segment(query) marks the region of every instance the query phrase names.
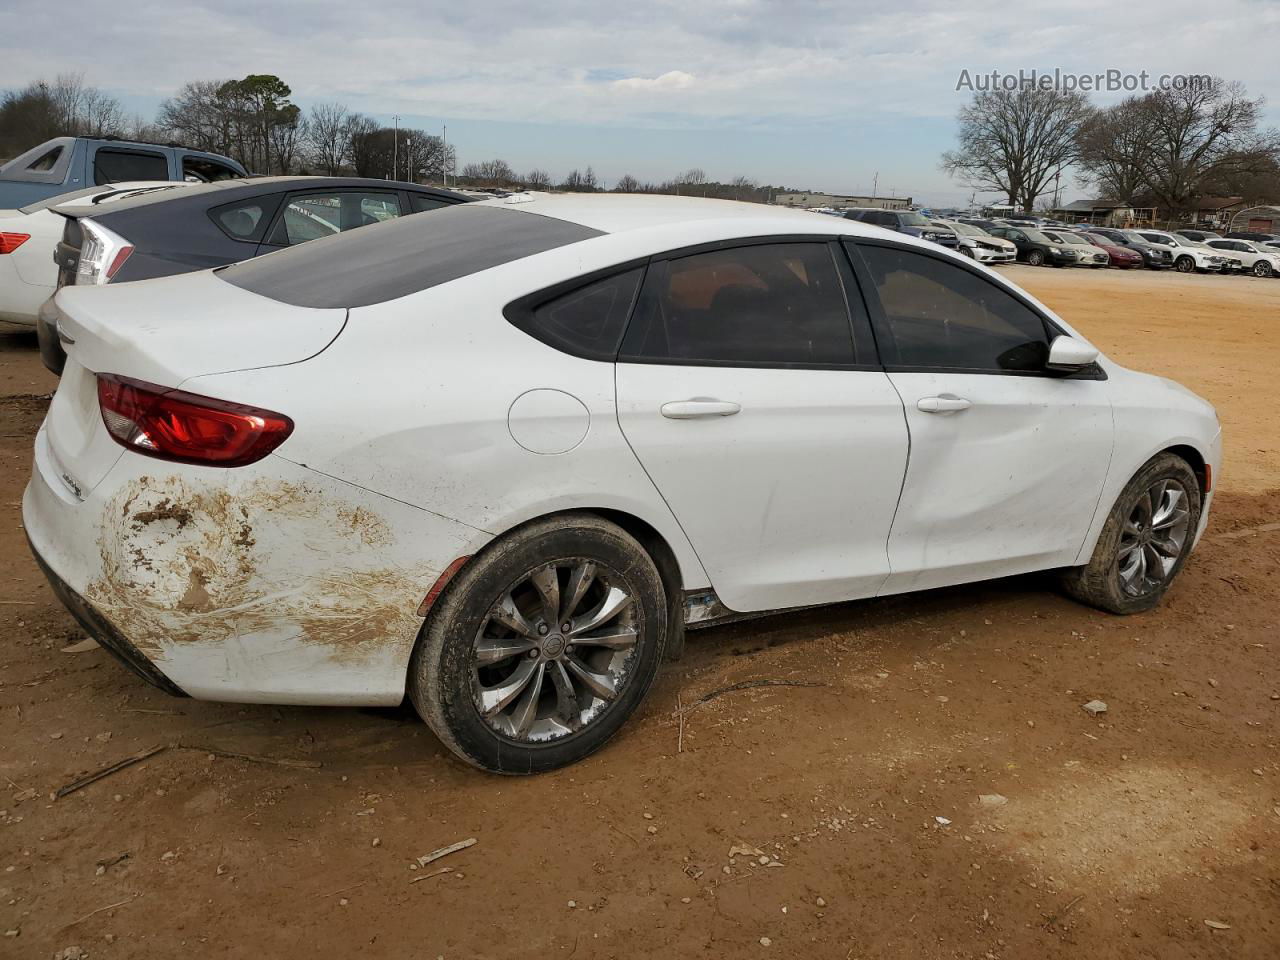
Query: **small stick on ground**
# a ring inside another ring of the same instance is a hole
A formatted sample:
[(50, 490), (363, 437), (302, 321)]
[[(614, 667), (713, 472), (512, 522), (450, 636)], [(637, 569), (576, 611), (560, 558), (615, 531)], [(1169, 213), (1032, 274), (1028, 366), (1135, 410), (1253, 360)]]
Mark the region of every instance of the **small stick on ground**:
[(314, 760), (283, 758), (246, 754), (222, 750), (215, 748), (179, 743), (177, 748), (197, 751), (228, 759), (234, 759), (243, 761), (296, 768), (313, 769), (318, 769), (322, 767), (321, 761)]
[(414, 883), (440, 876), (452, 872), (453, 868), (447, 867), (443, 867), (437, 871), (412, 878), (409, 882)]
[(1059, 920), (1074, 908), (1074, 906), (1084, 899), (1084, 895), (1078, 895), (1073, 899), (1064, 907), (1056, 913), (1045, 915), (1046, 922), (1044, 925), (1046, 929), (1052, 930)]
[(761, 679), (742, 681), (725, 687), (716, 689), (702, 696), (680, 712), (684, 713), (725, 694), (748, 689), (773, 686), (798, 687), (824, 687), (830, 684), (818, 681), (790, 680), (765, 678)]
[(477, 838), (471, 838), (440, 848), (426, 855), (417, 858), (418, 866), (425, 866), (434, 861), (467, 848), (477, 843)]
[(105, 906), (99, 908), (74, 921), (65, 925), (62, 929), (65, 929), (83, 922), (98, 914), (127, 904), (141, 896), (141, 894), (136, 894), (124, 900)]
[(684, 723), (684, 713), (680, 694), (678, 691), (677, 696), (677, 711), (679, 723), (678, 732), (678, 745), (677, 754), (682, 753), (683, 745)]
[(366, 884), (368, 881), (366, 880), (340, 889), (324, 895), (322, 895), (322, 898), (328, 898), (360, 887)]
[(167, 749), (169, 745), (158, 745), (93, 772), (67, 784), (57, 790), (54, 796), (59, 799), (79, 790), (126, 768), (151, 757)]

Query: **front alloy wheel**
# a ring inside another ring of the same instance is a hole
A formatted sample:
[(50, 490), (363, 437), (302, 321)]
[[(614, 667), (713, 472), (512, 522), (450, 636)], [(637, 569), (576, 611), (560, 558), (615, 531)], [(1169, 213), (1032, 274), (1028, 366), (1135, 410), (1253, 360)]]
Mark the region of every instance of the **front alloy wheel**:
[(1117, 556), (1117, 574), (1124, 593), (1132, 597), (1141, 597), (1163, 589), (1182, 554), (1187, 542), (1190, 519), (1187, 491), (1177, 479), (1162, 479), (1153, 484), (1133, 505), (1122, 529)]
[(1199, 480), (1184, 458), (1167, 452), (1153, 458), (1140, 469), (1122, 491), (1108, 515), (1088, 564), (1062, 571), (1063, 588), (1076, 599), (1114, 614), (1128, 614), (1149, 610), (1158, 604), (1184, 565), (1200, 523), (1202, 497)]
[(1253, 267), (1253, 274), (1258, 277), (1269, 277), (1274, 272), (1271, 264), (1262, 260), (1258, 260)]
[(1187, 273), (1195, 272), (1196, 267), (1194, 259), (1188, 256), (1184, 256), (1179, 258), (1175, 263), (1175, 267), (1178, 272)]

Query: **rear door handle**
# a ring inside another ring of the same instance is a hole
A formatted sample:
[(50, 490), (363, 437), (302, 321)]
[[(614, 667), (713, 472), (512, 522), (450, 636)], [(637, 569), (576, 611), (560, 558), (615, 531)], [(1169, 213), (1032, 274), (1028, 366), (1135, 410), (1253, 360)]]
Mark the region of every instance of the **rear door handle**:
[(969, 400), (949, 395), (941, 395), (932, 397), (926, 397), (919, 400), (917, 404), (918, 410), (928, 413), (939, 414), (947, 414), (968, 410), (972, 405)]
[(661, 406), (660, 411), (663, 417), (670, 419), (691, 419), (732, 416), (740, 412), (741, 406), (737, 403), (709, 398), (695, 398), (687, 400), (667, 402)]

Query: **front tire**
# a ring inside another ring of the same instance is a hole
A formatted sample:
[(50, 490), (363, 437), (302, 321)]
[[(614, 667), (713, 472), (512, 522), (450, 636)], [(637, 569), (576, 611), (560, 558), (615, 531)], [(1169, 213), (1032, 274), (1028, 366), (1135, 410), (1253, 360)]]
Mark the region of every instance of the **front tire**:
[(1168, 452), (1150, 459), (1127, 484), (1110, 512), (1088, 565), (1063, 572), (1063, 586), (1076, 600), (1115, 614), (1130, 614), (1149, 610), (1157, 606), (1186, 561), (1199, 526), (1202, 503), (1198, 479), (1184, 459)]
[(658, 570), (646, 550), (624, 530), (593, 514), (564, 514), (527, 524), (493, 543), (465, 565), (440, 598), (422, 630), (409, 670), (409, 692), (417, 711), (445, 746), (470, 764), (497, 774), (529, 774), (551, 770), (583, 759), (610, 739), (640, 703), (658, 672), (668, 635), (668, 602)]
[(1261, 260), (1255, 263), (1252, 271), (1255, 276), (1260, 277), (1270, 277), (1274, 271), (1270, 263)]
[(1191, 273), (1196, 271), (1196, 266), (1193, 258), (1188, 256), (1184, 256), (1177, 259), (1175, 263), (1175, 269), (1181, 273)]
[(1035, 266), (1040, 266), (1044, 264), (1045, 260), (1043, 252), (1039, 250), (1031, 250), (1027, 256), (1027, 264)]

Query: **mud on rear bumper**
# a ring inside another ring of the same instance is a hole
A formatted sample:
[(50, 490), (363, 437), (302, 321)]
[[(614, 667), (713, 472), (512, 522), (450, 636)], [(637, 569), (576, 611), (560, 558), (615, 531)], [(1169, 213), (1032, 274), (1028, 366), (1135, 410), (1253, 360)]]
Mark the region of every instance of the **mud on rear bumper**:
[(28, 537), (28, 546), (35, 561), (49, 582), (56, 596), (84, 630), (117, 660), (138, 677), (168, 694), (179, 697), (187, 697), (186, 693), (148, 659), (104, 616), (83, 597), (77, 593), (53, 571), (41, 556)]

